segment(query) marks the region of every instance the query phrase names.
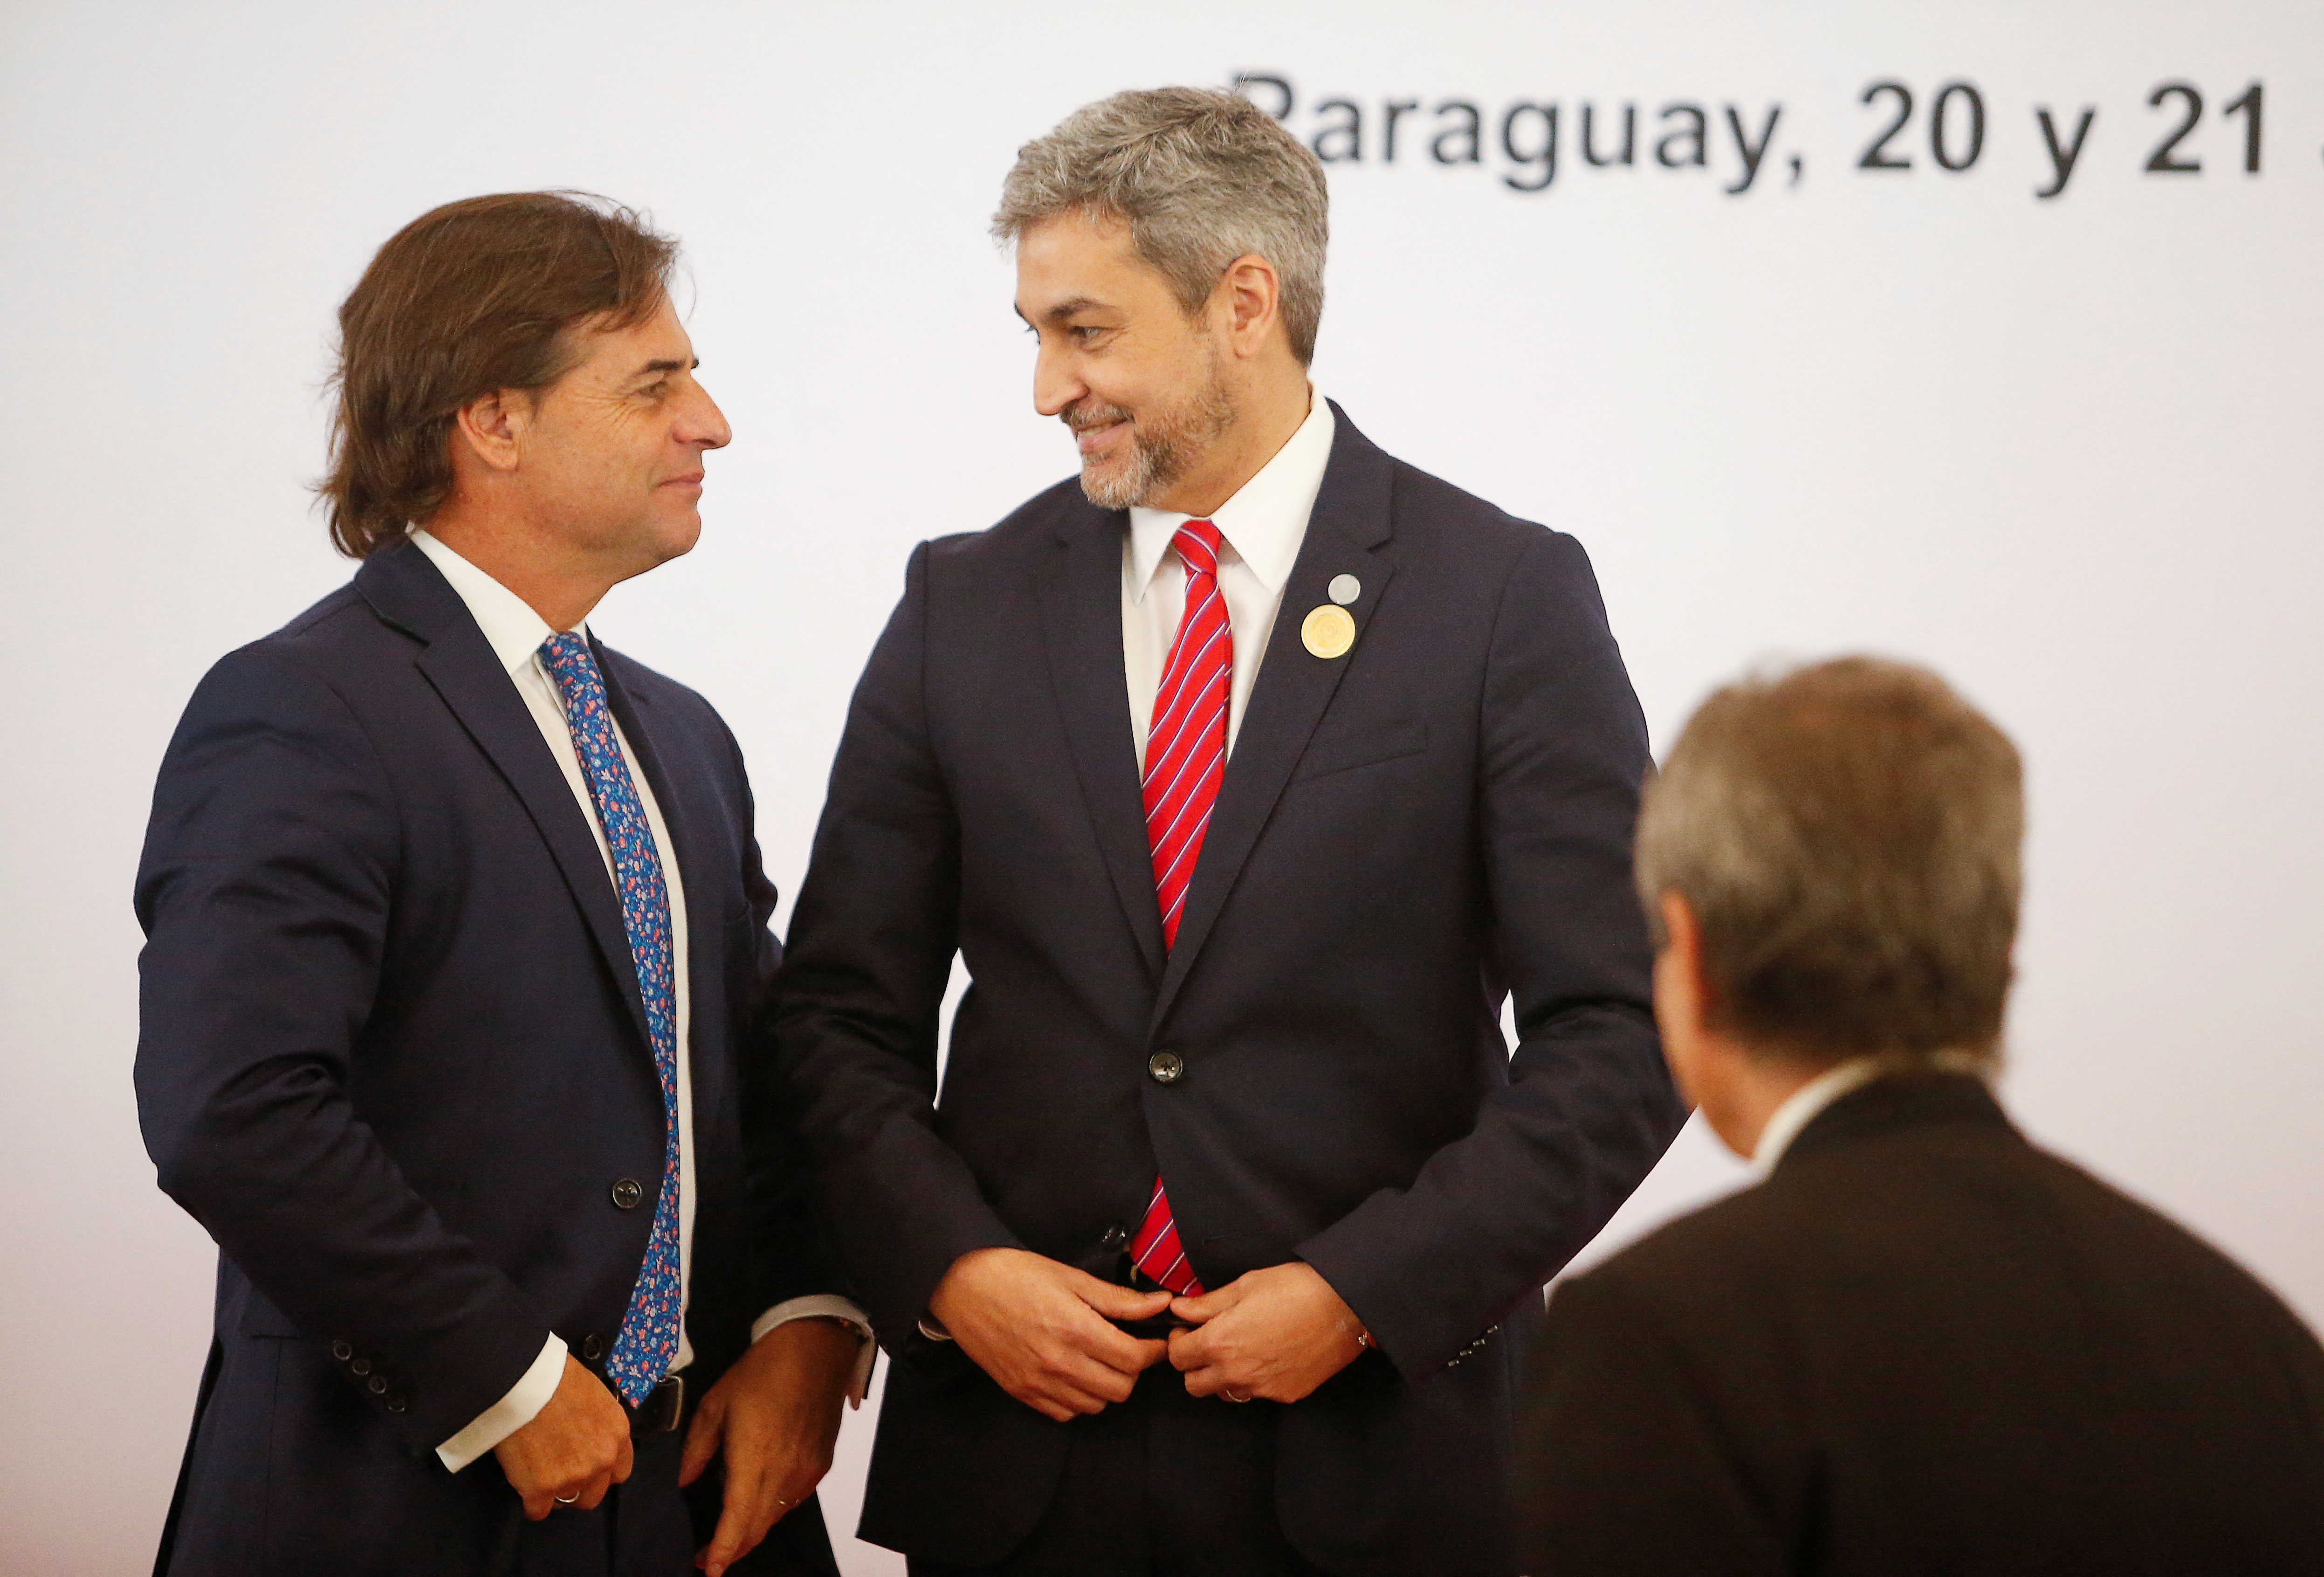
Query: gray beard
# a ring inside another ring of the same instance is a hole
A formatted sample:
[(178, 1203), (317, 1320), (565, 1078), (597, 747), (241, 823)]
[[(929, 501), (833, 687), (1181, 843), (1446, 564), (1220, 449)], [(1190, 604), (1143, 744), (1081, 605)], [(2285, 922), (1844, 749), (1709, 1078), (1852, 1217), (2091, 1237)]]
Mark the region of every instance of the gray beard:
[[(1085, 463), (1080, 481), (1086, 498), (1099, 509), (1118, 510), (1148, 505), (1183, 477), (1204, 449), (1232, 427), (1238, 416), (1213, 364), (1212, 378), (1204, 389), (1181, 407), (1158, 415), (1151, 414), (1133, 426), (1131, 454), (1119, 470), (1101, 475)], [(1117, 408), (1084, 404), (1065, 413), (1070, 427), (1077, 415), (1084, 425), (1128, 415)]]

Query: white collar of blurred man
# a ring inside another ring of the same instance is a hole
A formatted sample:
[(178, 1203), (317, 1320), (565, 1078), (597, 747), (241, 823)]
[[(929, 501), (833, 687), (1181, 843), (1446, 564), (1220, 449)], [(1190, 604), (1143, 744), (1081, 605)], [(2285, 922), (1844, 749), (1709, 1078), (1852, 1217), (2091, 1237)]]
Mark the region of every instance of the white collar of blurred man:
[(1942, 1051), (1923, 1055), (1874, 1054), (1849, 1058), (1810, 1078), (1782, 1102), (1766, 1120), (1750, 1157), (1755, 1174), (1762, 1179), (1772, 1172), (1798, 1134), (1823, 1111), (1855, 1091), (1883, 1077), (1904, 1074), (1939, 1071), (1984, 1078), (1988, 1071), (1987, 1061), (1969, 1053)]
[(1308, 419), (1313, 392), (1282, 318), (1278, 272), (1265, 257), (1246, 254), (1227, 263), (1207, 299), (1189, 311), (1161, 272), (1139, 255), (1129, 222), (1117, 216), (1080, 208), (1031, 226), (1017, 241), (1017, 312), (1038, 339), (1034, 405), (1042, 415), (1061, 418), (1076, 436), (1085, 495), (1102, 509), (1144, 508), (1201, 519), (1222, 507), (1266, 466)]
[(1990, 1060), (1966, 1050), (1904, 1055), (1872, 1053), (1830, 1063), (1804, 1061), (1725, 1032), (1713, 1023), (1700, 924), (1684, 898), (1671, 890), (1660, 899), (1667, 941), (1656, 955), (1654, 973), (1655, 1010), (1666, 1059), (1683, 1098), (1697, 1109), (1720, 1139), (1762, 1178), (1770, 1174), (1799, 1133), (1828, 1107), (1864, 1085), (1892, 1074), (1934, 1070), (1985, 1077), (1990, 1073)]
[(568, 360), (564, 371), (542, 388), (494, 390), (458, 410), (449, 439), (452, 492), (424, 523), (429, 533), (527, 603), (554, 632), (576, 629), (612, 586), (690, 550), (699, 538), (705, 454), (731, 441), (726, 420), (695, 375), (698, 359), (673, 306), (667, 299), (638, 323), (613, 327), (581, 326), (565, 331)]

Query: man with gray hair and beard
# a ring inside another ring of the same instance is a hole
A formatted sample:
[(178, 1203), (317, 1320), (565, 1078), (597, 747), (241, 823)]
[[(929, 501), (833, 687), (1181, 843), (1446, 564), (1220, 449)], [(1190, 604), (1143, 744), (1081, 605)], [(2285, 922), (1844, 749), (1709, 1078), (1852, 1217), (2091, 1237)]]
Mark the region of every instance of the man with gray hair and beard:
[(2002, 733), (1927, 670), (1858, 657), (1726, 687), (1689, 723), (1647, 798), (1638, 834), (1638, 887), (1657, 929), (1656, 1005), (1672, 1067), (1712, 1128), (1763, 1179), (1563, 1284), (1552, 1301), (1525, 1430), (1524, 1498), (1535, 1577), (1726, 1574), (2282, 1574), (2324, 1572), (2324, 1351), (2273, 1293), (2204, 1242), (2022, 1137), (1986, 1088), (1998, 1056), (2017, 916), (2023, 807), (2019, 755)]
[[(1648, 942), (1629, 890), (1629, 835), (1648, 758), (1644, 725), (1582, 548), (1390, 458), (1311, 388), (1327, 223), (1323, 171), (1307, 149), (1239, 97), (1176, 88), (1094, 103), (1020, 152), (994, 226), (1017, 250), (1017, 311), (1038, 337), (1034, 405), (1074, 432), (1082, 470), (987, 531), (924, 543), (855, 696), (779, 981), (774, 1027), (853, 1280), (892, 1360), (861, 1530), (922, 1572), (1511, 1576), (1512, 1398), (1543, 1286), (1652, 1168), (1683, 1120), (1650, 1022)], [(937, 1102), (939, 1010), (956, 954), (969, 973)]]

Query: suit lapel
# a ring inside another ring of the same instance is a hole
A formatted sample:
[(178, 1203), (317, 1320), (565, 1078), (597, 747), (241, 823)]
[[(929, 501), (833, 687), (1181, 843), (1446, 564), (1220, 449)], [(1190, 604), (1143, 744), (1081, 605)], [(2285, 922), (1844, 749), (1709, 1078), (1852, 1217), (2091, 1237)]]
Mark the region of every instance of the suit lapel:
[(420, 550), (401, 546), (366, 560), (355, 584), (382, 615), (427, 642), (416, 663), (464, 727), (516, 793), (548, 846), (647, 1045), (650, 1043), (634, 964), (618, 901), (600, 852), (569, 785), (512, 682), (456, 594)]
[(1054, 690), (1087, 809), (1126, 920), (1136, 936), (1151, 981), (1162, 972), (1163, 946), (1124, 672), (1121, 603), (1122, 516), (1118, 512), (1078, 508), (1061, 528), (1055, 558), (1038, 584), (1043, 637)]
[[(603, 647), (591, 639), (606, 687), (609, 706), (651, 790), (672, 845), (670, 852), (683, 890), (688, 940), (687, 957), (682, 961), (692, 1006), (689, 1028), (697, 1031), (705, 1020), (700, 987), (706, 982), (724, 982), (718, 951), (723, 935), (722, 918), (715, 899), (720, 890), (716, 872), (708, 864), (702, 829), (715, 825), (716, 807), (702, 803), (703, 785), (694, 775), (676, 779), (667, 768), (678, 742), (666, 736), (669, 718), (622, 686)], [(716, 1111), (726, 1059), (723, 1056), (693, 1057), (688, 1047), (692, 1101), (697, 1113)]]
[[(1152, 1020), (1159, 1028), (1350, 664), (1361, 659), (1364, 632), (1395, 568), (1382, 550), (1389, 541), (1392, 469), (1388, 456), (1359, 434), (1335, 404), (1336, 429), (1331, 458), (1228, 764), (1190, 886), (1176, 944), (1169, 953)], [(1328, 602), (1328, 584), (1341, 573), (1355, 574), (1362, 591), (1348, 610), (1357, 627), (1356, 641), (1348, 655), (1319, 659), (1305, 649), (1300, 629), (1309, 611)]]

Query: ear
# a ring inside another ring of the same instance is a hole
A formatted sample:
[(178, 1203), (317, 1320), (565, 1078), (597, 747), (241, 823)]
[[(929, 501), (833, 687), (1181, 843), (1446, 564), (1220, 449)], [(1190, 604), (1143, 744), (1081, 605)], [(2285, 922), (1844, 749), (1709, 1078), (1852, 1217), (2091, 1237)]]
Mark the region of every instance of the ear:
[(1223, 317), (1231, 347), (1238, 356), (1247, 358), (1258, 355), (1279, 322), (1279, 279), (1271, 263), (1258, 254), (1244, 254), (1229, 264), (1213, 293), (1213, 302)]
[(517, 469), (533, 407), (528, 396), (517, 390), (498, 390), (474, 400), (455, 413), (454, 429), (480, 464), (490, 470), (505, 473)]
[(1705, 1011), (1710, 994), (1704, 979), (1701, 929), (1695, 916), (1684, 899), (1675, 890), (1664, 891), (1658, 902), (1666, 941), (1656, 955), (1654, 971), (1655, 1010), (1666, 1060), (1683, 1096), (1692, 1103), (1699, 1102), (1706, 1047)]

